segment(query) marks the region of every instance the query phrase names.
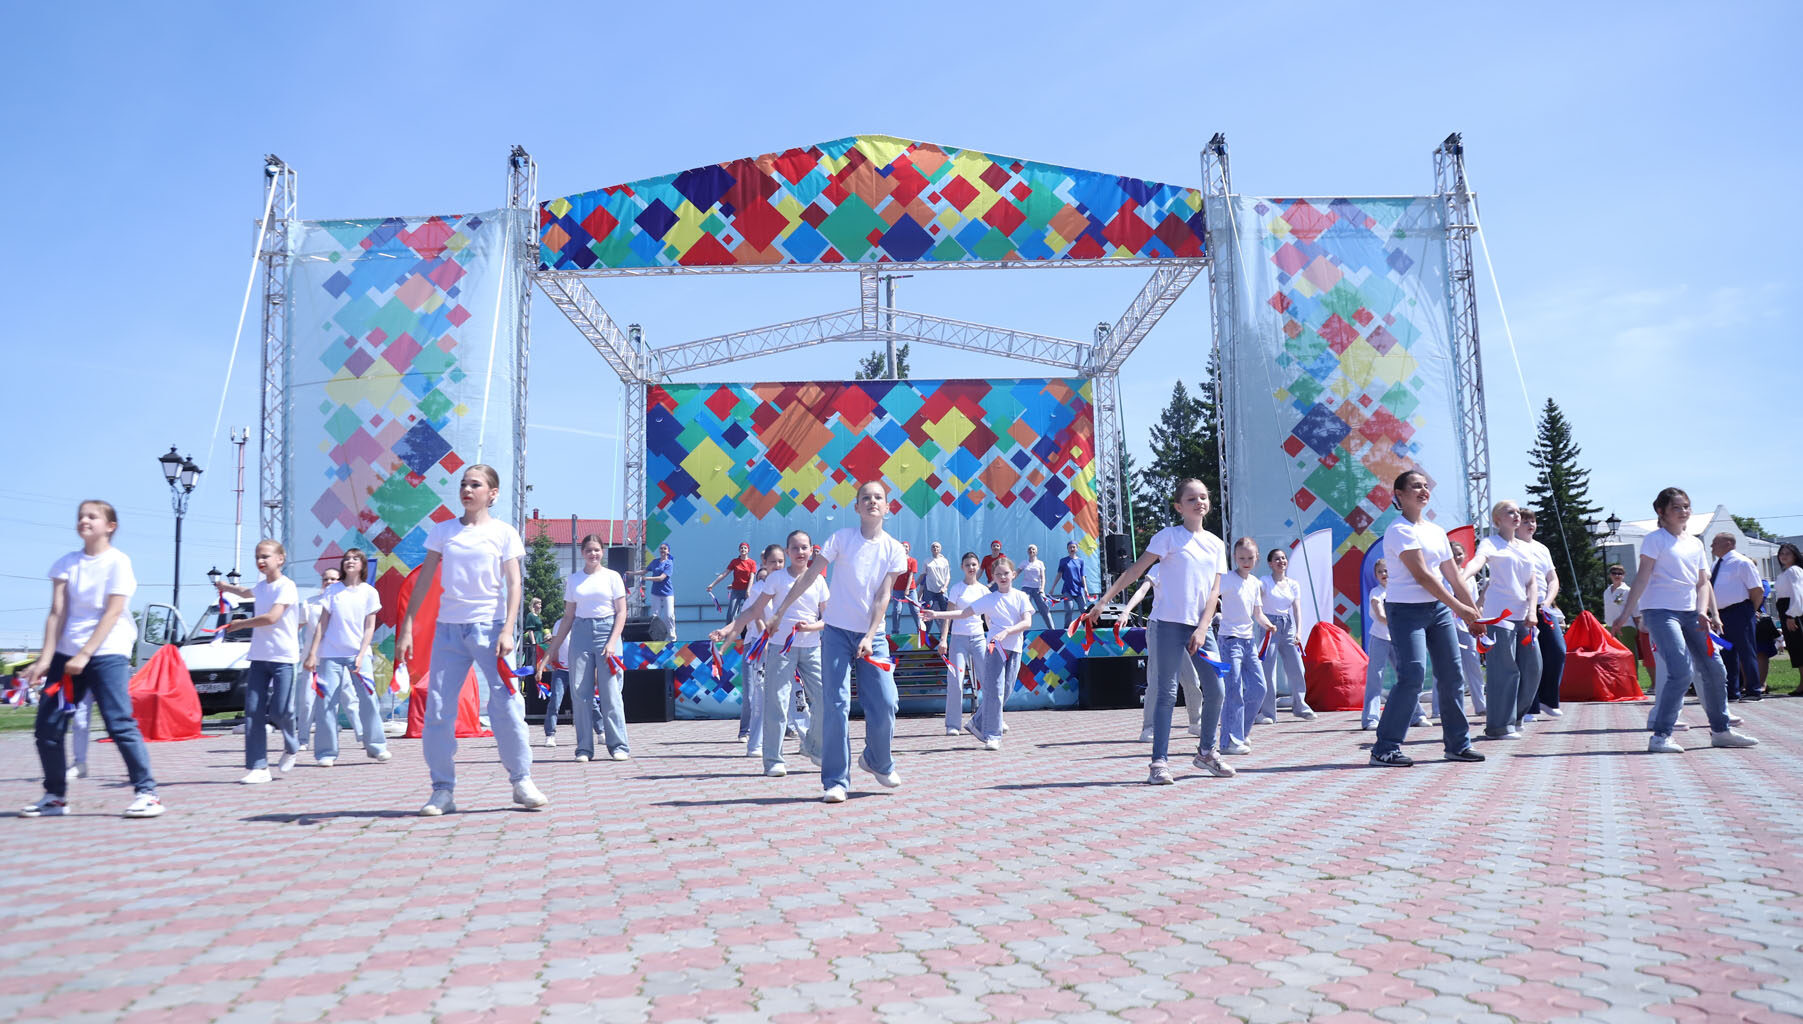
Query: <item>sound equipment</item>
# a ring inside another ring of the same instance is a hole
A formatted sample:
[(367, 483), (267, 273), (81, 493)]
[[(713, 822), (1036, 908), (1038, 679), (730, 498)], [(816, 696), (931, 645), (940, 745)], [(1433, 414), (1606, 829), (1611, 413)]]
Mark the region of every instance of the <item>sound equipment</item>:
[(624, 717), (628, 723), (665, 722), (675, 720), (675, 695), (673, 683), (673, 670), (669, 668), (629, 669), (624, 673), (623, 686)]
[(1078, 662), (1078, 709), (1123, 709), (1140, 707), (1138, 692), (1145, 682), (1146, 660), (1143, 656), (1116, 656), (1112, 657), (1085, 657)]
[(1127, 534), (1108, 534), (1104, 538), (1105, 573), (1111, 577), (1118, 576), (1126, 570), (1133, 562), (1131, 539)]
[(623, 575), (632, 568), (632, 561), (635, 549), (629, 546), (613, 546), (605, 549), (605, 564), (607, 568)]
[(629, 617), (622, 628), (622, 643), (639, 643), (668, 640), (668, 630), (662, 620), (651, 615), (636, 617)]

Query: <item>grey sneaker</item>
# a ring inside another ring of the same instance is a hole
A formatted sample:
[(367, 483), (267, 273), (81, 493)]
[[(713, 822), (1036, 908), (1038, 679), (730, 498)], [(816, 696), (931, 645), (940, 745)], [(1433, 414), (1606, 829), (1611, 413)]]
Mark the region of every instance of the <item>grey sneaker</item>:
[(1372, 753), (1369, 762), (1370, 766), (1399, 767), (1412, 767), (1414, 763), (1413, 759), (1404, 754), (1399, 750), (1392, 750), (1382, 754)]
[(429, 799), (421, 808), (418, 813), (422, 816), (441, 816), (455, 811), (455, 807), (452, 792), (447, 790), (434, 790)]
[(1236, 776), (1236, 770), (1222, 761), (1216, 751), (1210, 750), (1199, 752), (1194, 758), (1192, 763), (1195, 768), (1208, 773), (1216, 777), (1227, 778)]
[(1151, 763), (1149, 776), (1147, 781), (1147, 785), (1173, 785), (1175, 780), (1167, 761), (1156, 761)]

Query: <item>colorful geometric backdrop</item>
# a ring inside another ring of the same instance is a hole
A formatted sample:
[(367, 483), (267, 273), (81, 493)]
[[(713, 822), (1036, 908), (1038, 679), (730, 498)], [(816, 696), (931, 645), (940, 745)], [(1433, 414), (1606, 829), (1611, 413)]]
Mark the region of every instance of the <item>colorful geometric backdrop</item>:
[(1207, 238), (1202, 194), (1194, 189), (882, 136), (860, 136), (692, 169), (556, 199), (540, 204), (541, 266), (558, 270), (840, 263), (1003, 261), (1193, 257), (1203, 256)]
[(939, 540), (953, 562), (966, 549), (985, 553), (992, 538), (1018, 560), (1032, 542), (1052, 568), (1073, 539), (1088, 562), (1093, 587), (1098, 537), (1090, 382), (1082, 379), (995, 379), (733, 384), (664, 384), (647, 390), (647, 534), (652, 548), (667, 539), (686, 570), (676, 574), (677, 602), (706, 602), (703, 588), (743, 540), (760, 548), (795, 528), (808, 529), (820, 543), (834, 529), (856, 525), (849, 510), (859, 481), (882, 478), (892, 487), (889, 533), (912, 544), (915, 557), (925, 562), (928, 541)]
[(355, 545), (370, 553), (373, 579), (388, 595), (422, 558), (425, 533), (434, 523), (461, 514), (456, 495), (461, 466), (482, 460), (501, 469), (504, 502), (510, 502), (513, 457), (516, 296), (507, 265), (512, 240), (523, 237), (528, 215), (523, 211), (496, 210), (477, 214), (296, 223), (290, 275), (288, 452), (292, 485), (288, 521), (289, 572), (302, 582), (317, 578), (319, 562)]
[(1234, 196), (1232, 210), (1212, 199), (1217, 298), (1226, 334), (1222, 345), (1231, 483), (1228, 488), (1232, 532), (1257, 538), (1261, 547), (1284, 545), (1318, 529), (1332, 531), (1335, 616), (1360, 636), (1359, 577), (1363, 553), (1393, 520), (1390, 485), (1402, 470), (1420, 467), (1436, 484), (1430, 516), (1448, 529), (1469, 522), (1451, 352), (1446, 239), (1441, 203), (1437, 197), (1362, 199), (1265, 199)]

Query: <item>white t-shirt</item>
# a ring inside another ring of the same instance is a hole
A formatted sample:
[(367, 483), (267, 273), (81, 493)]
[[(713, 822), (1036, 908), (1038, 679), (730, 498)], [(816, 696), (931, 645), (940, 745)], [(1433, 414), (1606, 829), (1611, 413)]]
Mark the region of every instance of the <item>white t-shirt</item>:
[(1268, 617), (1274, 615), (1287, 615), (1295, 618), (1295, 609), (1301, 597), (1301, 587), (1294, 577), (1287, 576), (1281, 581), (1275, 581), (1268, 577), (1260, 577), (1263, 584), (1263, 610)]
[(1263, 580), (1250, 574), (1242, 578), (1234, 571), (1223, 578), (1220, 605), (1222, 620), (1219, 636), (1252, 639), (1255, 635), (1255, 623), (1254, 610), (1261, 608), (1263, 600)]
[[(788, 638), (791, 630), (798, 624), (811, 623), (820, 618), (822, 608), (829, 599), (829, 588), (825, 578), (816, 578), (789, 608), (770, 635), (770, 642), (780, 647)], [(747, 604), (754, 603), (761, 594), (770, 594), (770, 600), (760, 613), (766, 621), (785, 599), (798, 578), (785, 571), (776, 573), (754, 584), (748, 595)], [(814, 648), (820, 646), (821, 634), (817, 630), (794, 633), (793, 649)]]
[(627, 596), (623, 578), (615, 571), (603, 566), (593, 573), (577, 572), (567, 577), (564, 592), (565, 602), (575, 602), (575, 613), (578, 618), (601, 619), (612, 619), (614, 615), (614, 600)]
[(373, 586), (363, 583), (349, 586), (339, 585), (332, 588), (322, 601), (321, 610), (331, 617), (319, 641), (317, 653), (318, 658), (352, 658), (360, 654), (366, 618), (381, 609), (380, 596)]
[[(977, 598), (968, 606), (987, 618), (990, 638), (1015, 625), (1030, 619), (1034, 612), (1034, 607), (1029, 597), (1016, 588), (1006, 593), (994, 591)], [(1023, 649), (1024, 633), (1017, 633), (1003, 640), (998, 646), (1007, 652), (1018, 653)]]
[(1490, 575), (1483, 597), (1482, 618), (1494, 617), (1508, 611), (1513, 622), (1533, 617), (1528, 606), (1528, 591), (1537, 578), (1537, 564), (1527, 545), (1518, 540), (1505, 541), (1499, 536), (1491, 535), (1478, 542), (1478, 551), (1485, 556)]
[[(1388, 641), (1390, 636), (1387, 620), (1388, 607), (1386, 603), (1387, 592), (1385, 587), (1379, 586), (1371, 591), (1368, 597), (1367, 613), (1369, 625), (1368, 633), (1371, 637)], [(1373, 610), (1380, 604), (1384, 605), (1385, 618), (1380, 620)]]
[(1025, 562), (1021, 565), (1016, 585), (1020, 588), (1027, 589), (1043, 589), (1046, 567), (1042, 560), (1035, 559)]
[(1605, 592), (1605, 624), (1612, 623), (1621, 613), (1624, 609), (1631, 587), (1625, 583), (1610, 585)]
[(1416, 580), (1400, 557), (1404, 551), (1418, 550), (1422, 553), (1424, 569), (1429, 576), (1439, 575), (1441, 564), (1452, 559), (1450, 544), (1445, 531), (1436, 524), (1424, 519), (1416, 524), (1400, 516), (1386, 529), (1382, 551), (1389, 569), (1388, 602), (1412, 604), (1435, 602), (1437, 598)]
[(441, 578), (443, 590), (437, 621), (453, 624), (500, 622), (506, 618), (506, 598), (503, 562), (524, 556), (524, 546), (519, 534), (511, 525), (493, 518), (480, 525), (465, 526), (460, 519), (453, 518), (437, 524), (429, 531), (425, 544), (426, 551), (441, 554)]
[(1555, 605), (1548, 597), (1550, 590), (1550, 577), (1555, 575), (1555, 566), (1550, 551), (1544, 543), (1537, 540), (1526, 543), (1534, 563), (1534, 569), (1541, 579), (1539, 594), (1541, 606), (1555, 614), (1559, 614)]
[[(56, 643), (56, 653), (71, 657), (77, 654), (92, 636), (103, 614), (108, 596), (123, 595), (129, 604), (137, 585), (129, 557), (115, 547), (90, 557), (80, 550), (73, 551), (55, 561), (47, 573), (49, 579), (66, 581), (64, 625)], [(95, 651), (95, 656), (117, 655), (132, 656), (137, 638), (136, 625), (129, 611), (124, 609)]]
[(300, 615), (298, 589), (295, 583), (285, 576), (278, 576), (274, 583), (260, 578), (252, 587), (255, 615), (263, 615), (277, 605), (286, 605), (286, 611), (274, 624), (253, 629), (248, 660), (288, 664), (299, 662), (299, 623)]
[(830, 593), (825, 606), (824, 619), (828, 625), (861, 634), (871, 628), (873, 605), (888, 575), (906, 572), (907, 556), (899, 541), (883, 532), (875, 540), (865, 540), (859, 528), (845, 528), (835, 532), (821, 551), (821, 556), (832, 568)]
[(948, 559), (942, 555), (929, 560), (922, 568), (921, 581), (924, 590), (942, 594), (946, 592), (951, 581), (951, 567)]
[(1654, 609), (1690, 612), (1697, 611), (1697, 583), (1708, 571), (1707, 555), (1700, 540), (1691, 536), (1675, 537), (1663, 528), (1656, 528), (1643, 539), (1640, 551), (1641, 557), (1655, 560), (1639, 606), (1641, 610)]
[[(990, 592), (987, 587), (980, 583), (968, 584), (960, 581), (951, 585), (947, 595), (948, 606), (952, 609), (960, 609), (974, 606), (975, 602)], [(978, 616), (974, 615), (969, 617), (951, 621), (953, 635), (969, 637), (980, 637), (984, 635), (982, 621)]]
[[(1218, 579), (1230, 570), (1224, 542), (1207, 531), (1193, 534), (1182, 525), (1161, 529), (1147, 544), (1146, 551), (1159, 556), (1160, 581), (1154, 592), (1151, 619), (1194, 626), (1200, 624), (1203, 603)], [(1162, 579), (1163, 574), (1169, 574), (1170, 579)]]

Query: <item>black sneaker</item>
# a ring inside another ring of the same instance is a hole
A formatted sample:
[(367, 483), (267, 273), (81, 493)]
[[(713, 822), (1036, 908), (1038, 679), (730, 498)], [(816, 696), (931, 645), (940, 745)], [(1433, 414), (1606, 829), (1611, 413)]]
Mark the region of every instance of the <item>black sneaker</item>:
[(1486, 760), (1485, 755), (1476, 751), (1469, 746), (1459, 751), (1447, 753), (1444, 758), (1449, 761), (1468, 762), (1482, 762)]
[(1382, 754), (1374, 753), (1370, 756), (1369, 764), (1373, 766), (1396, 767), (1411, 767), (1415, 764), (1413, 760), (1399, 750), (1393, 750)]
[(1753, 693), (1744, 695), (1742, 699), (1745, 702), (1759, 702), (1763, 700), (1765, 695), (1762, 691), (1761, 693)]

